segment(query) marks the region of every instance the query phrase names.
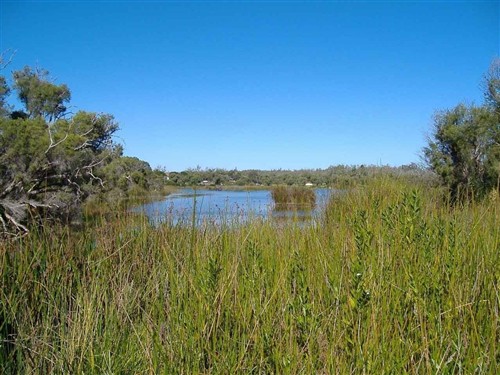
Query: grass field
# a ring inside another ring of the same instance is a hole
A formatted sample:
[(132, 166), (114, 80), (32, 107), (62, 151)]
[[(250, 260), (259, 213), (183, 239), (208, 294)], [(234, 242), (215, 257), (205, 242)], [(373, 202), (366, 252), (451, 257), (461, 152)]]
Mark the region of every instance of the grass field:
[(18, 242), (0, 242), (0, 373), (5, 374), (79, 374), (272, 373), (461, 374), (500, 374), (500, 291), (500, 203), (497, 195), (484, 201), (451, 208), (437, 188), (412, 186), (397, 180), (377, 179), (331, 201), (324, 216), (312, 224), (294, 223), (276, 226), (272, 222), (256, 220), (239, 227), (228, 223), (221, 227), (162, 226), (154, 229), (144, 218), (123, 214), (77, 232), (67, 228), (41, 228)]

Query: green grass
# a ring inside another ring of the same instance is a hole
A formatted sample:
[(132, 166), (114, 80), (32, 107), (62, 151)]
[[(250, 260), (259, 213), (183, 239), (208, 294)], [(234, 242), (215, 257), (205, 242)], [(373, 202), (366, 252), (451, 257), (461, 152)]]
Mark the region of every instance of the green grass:
[(76, 233), (66, 228), (39, 230), (18, 241), (0, 243), (0, 373), (170, 374), (213, 373), (366, 373), (374, 374), (499, 373), (500, 351), (499, 291), (500, 267), (500, 206), (498, 198), (454, 208), (444, 203), (438, 190), (411, 186), (394, 180), (377, 180), (331, 201), (323, 218), (313, 225), (292, 224), (275, 226), (272, 222), (254, 221), (242, 226), (226, 225), (222, 228), (197, 228), (167, 225), (154, 229), (142, 218), (127, 214)]
[(274, 202), (276, 210), (310, 210), (314, 208), (316, 203), (316, 197), (315, 192), (313, 189), (305, 187), (291, 186), (279, 185), (271, 188), (271, 196)]

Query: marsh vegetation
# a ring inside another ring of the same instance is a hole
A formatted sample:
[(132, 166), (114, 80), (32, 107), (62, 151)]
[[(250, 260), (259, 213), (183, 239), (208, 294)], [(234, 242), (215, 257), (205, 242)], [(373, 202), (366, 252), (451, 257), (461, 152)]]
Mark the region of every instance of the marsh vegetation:
[(500, 208), (498, 196), (457, 207), (443, 200), (443, 190), (392, 179), (376, 179), (332, 200), (317, 225), (305, 226), (292, 222), (279, 228), (261, 219), (234, 226), (196, 228), (186, 225), (152, 226), (145, 217), (123, 213), (112, 219), (103, 217), (93, 226), (77, 232), (65, 227), (41, 228), (20, 240), (0, 243), (0, 330), (2, 337), (0, 364), (2, 373), (326, 373), (498, 373), (500, 326), (499, 316)]
[(316, 195), (314, 189), (307, 187), (291, 186), (287, 186), (279, 185), (281, 186), (276, 186), (271, 189), (271, 194), (276, 210), (313, 210), (316, 204)]

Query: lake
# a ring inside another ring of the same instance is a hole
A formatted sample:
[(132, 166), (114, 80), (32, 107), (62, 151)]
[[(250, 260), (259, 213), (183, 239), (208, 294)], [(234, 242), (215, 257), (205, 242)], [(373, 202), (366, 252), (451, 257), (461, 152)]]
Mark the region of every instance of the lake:
[(133, 212), (144, 213), (152, 223), (157, 225), (162, 223), (183, 224), (188, 224), (192, 225), (193, 221), (197, 225), (204, 223), (220, 224), (225, 223), (243, 223), (252, 218), (269, 218), (282, 219), (294, 217), (302, 220), (306, 220), (319, 215), (330, 197), (332, 189), (315, 189), (316, 197), (316, 208), (311, 211), (275, 211), (270, 190), (234, 191), (225, 190), (221, 191), (204, 189), (182, 189), (160, 201), (151, 202), (132, 209)]

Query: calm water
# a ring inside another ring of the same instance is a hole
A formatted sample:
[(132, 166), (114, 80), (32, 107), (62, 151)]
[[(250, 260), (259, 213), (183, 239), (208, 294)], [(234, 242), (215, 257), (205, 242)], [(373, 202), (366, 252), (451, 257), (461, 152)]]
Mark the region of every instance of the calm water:
[(309, 218), (319, 214), (326, 204), (331, 192), (331, 189), (316, 189), (316, 208), (312, 211), (274, 211), (270, 190), (240, 191), (221, 191), (198, 189), (184, 189), (166, 197), (163, 201), (152, 202), (135, 208), (132, 211), (145, 213), (151, 222), (157, 224), (169, 222), (175, 224), (181, 223), (192, 224), (194, 215), (196, 226), (205, 223), (213, 223), (217, 224), (224, 223), (244, 222), (250, 218), (283, 218), (296, 216), (300, 218)]

